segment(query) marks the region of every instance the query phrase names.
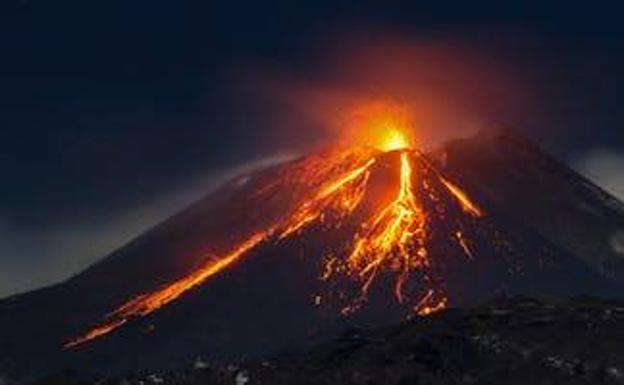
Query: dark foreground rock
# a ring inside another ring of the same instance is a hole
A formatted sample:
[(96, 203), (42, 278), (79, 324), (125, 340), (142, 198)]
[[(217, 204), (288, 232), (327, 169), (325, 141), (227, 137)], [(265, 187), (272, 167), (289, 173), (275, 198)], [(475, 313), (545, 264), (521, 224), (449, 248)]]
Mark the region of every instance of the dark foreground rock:
[(374, 330), (348, 330), (340, 338), (303, 353), (292, 353), (261, 362), (209, 363), (199, 358), (184, 369), (159, 373), (137, 373), (117, 378), (78, 379), (69, 372), (46, 378), (41, 384), (160, 384), (232, 384), (241, 385), (264, 384), (402, 384), (534, 384), (624, 384), (624, 302), (589, 299), (557, 300), (517, 298), (492, 302), (473, 309), (452, 309), (424, 318), (412, 320), (396, 326)]

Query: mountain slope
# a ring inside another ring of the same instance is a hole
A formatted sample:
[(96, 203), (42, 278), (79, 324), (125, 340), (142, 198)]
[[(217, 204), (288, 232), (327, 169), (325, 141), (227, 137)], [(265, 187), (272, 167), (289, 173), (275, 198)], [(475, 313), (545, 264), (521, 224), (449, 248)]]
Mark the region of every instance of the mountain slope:
[(624, 256), (612, 246), (612, 240), (624, 227), (624, 204), (547, 154), (534, 143), (507, 129), (483, 132), (471, 138), (452, 141), (443, 147), (446, 168), (463, 176), (504, 211), (522, 219), (550, 240), (613, 279), (620, 282), (624, 279)]
[[(576, 191), (589, 189), (586, 181), (558, 165), (558, 173), (552, 174), (552, 159), (517, 137), (503, 151), (492, 143), (479, 138), (450, 143), (443, 153), (423, 154), (411, 149), (384, 151), (373, 149), (320, 153), (236, 178), (214, 193), (155, 228), (63, 284), (7, 299), (0, 303), (0, 351), (7, 361), (1, 364), (21, 379), (32, 379), (66, 368), (112, 373), (145, 368), (176, 367), (198, 355), (219, 359), (266, 356), (285, 350), (301, 348), (336, 335), (346, 327), (381, 325), (439, 310), (447, 306), (468, 306), (499, 295), (527, 294), (574, 295), (578, 294), (621, 295), (618, 277), (604, 269), (604, 247), (579, 247), (570, 240), (583, 225), (568, 224), (560, 228), (546, 220), (562, 215), (570, 222), (583, 223), (567, 206), (578, 199)], [(601, 195), (599, 199), (588, 198), (584, 203), (617, 225), (622, 217), (618, 207)], [(518, 193), (525, 180), (540, 179), (539, 190)], [(597, 243), (598, 235), (588, 238)]]

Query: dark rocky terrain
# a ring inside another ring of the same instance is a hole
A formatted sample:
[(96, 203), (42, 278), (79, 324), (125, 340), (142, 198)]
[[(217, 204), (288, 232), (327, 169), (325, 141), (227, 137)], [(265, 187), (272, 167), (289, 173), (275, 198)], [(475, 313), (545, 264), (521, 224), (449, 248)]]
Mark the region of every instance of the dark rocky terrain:
[(98, 383), (103, 385), (132, 384), (238, 384), (393, 384), (495, 384), (624, 384), (624, 302), (583, 298), (565, 300), (514, 298), (494, 301), (471, 309), (452, 309), (424, 318), (419, 318), (394, 326), (371, 330), (352, 329), (333, 341), (299, 353), (295, 352), (263, 361), (210, 362), (199, 359), (180, 370), (143, 372), (121, 377), (80, 379), (69, 373), (60, 374), (41, 380), (40, 385)]
[(618, 235), (624, 230), (624, 204), (594, 184), (549, 155), (535, 143), (508, 129), (492, 132), (484, 132), (469, 138), (455, 140), (445, 144), (443, 150), (446, 168), (463, 176), (467, 182), (476, 188), (507, 215), (522, 219), (546, 238), (613, 279), (621, 282), (624, 278), (624, 260)]

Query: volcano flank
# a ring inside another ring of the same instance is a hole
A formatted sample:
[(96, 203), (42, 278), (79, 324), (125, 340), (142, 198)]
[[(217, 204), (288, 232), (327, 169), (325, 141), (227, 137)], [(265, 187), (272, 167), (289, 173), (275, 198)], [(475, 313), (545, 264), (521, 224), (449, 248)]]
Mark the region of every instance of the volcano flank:
[[(237, 177), (197, 203), (159, 225), (76, 276), (59, 285), (0, 301), (0, 353), (7, 358), (0, 367), (18, 378), (33, 378), (65, 368), (117, 372), (147, 368), (174, 367), (201, 355), (215, 359), (238, 357), (261, 357), (297, 349), (336, 335), (347, 327), (383, 325), (455, 307), (467, 306), (496, 297), (519, 294), (569, 296), (583, 294), (616, 296), (622, 293), (620, 257), (597, 240), (601, 237), (587, 229), (587, 242), (578, 242), (573, 235), (590, 220), (598, 231), (608, 233), (624, 226), (623, 205), (539, 150), (535, 145), (505, 130), (448, 143), (439, 150), (424, 153), (394, 135), (386, 145), (331, 149)], [(566, 225), (556, 226), (550, 221), (561, 214), (571, 219)], [(542, 198), (560, 203), (546, 206)]]

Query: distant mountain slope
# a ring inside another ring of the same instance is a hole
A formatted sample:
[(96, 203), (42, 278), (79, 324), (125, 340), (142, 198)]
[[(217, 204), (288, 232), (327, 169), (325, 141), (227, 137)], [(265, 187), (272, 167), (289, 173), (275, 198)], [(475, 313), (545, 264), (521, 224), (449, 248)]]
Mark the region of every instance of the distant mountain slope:
[(447, 168), (465, 177), (467, 182), (476, 187), (499, 207), (515, 217), (523, 219), (549, 240), (600, 270), (604, 274), (619, 282), (624, 280), (624, 254), (615, 250), (612, 243), (617, 231), (624, 230), (624, 204), (547, 154), (534, 143), (509, 130), (487, 131), (470, 138), (452, 141), (444, 146)]

